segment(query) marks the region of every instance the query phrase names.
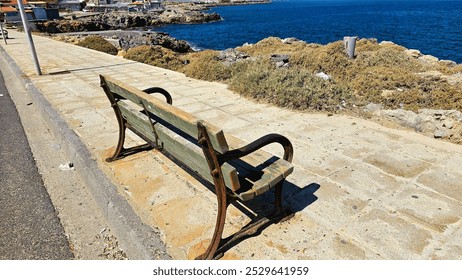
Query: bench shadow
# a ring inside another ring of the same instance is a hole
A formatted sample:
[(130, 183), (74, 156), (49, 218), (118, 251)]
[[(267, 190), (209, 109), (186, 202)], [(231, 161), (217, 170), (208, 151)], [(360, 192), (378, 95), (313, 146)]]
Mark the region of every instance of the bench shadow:
[[(223, 239), (219, 248), (216, 253), (216, 259), (220, 258), (230, 249), (247, 239), (258, 236), (267, 228), (272, 225), (286, 221), (293, 217), (296, 213), (301, 211), (319, 199), (314, 193), (321, 187), (318, 183), (314, 182), (302, 187), (296, 185), (289, 181), (285, 180), (283, 184), (283, 199), (284, 215), (273, 216), (275, 208), (275, 193), (274, 188), (248, 201), (234, 200), (229, 204), (237, 208), (241, 212), (250, 219), (250, 222), (244, 226), (241, 230)], [(215, 185), (204, 179), (191, 169), (167, 153), (162, 152), (179, 166), (212, 192), (215, 193)], [(243, 235), (236, 239), (235, 236), (248, 227), (258, 222), (261, 225), (254, 231), (249, 231), (252, 233)]]
[[(244, 229), (251, 225), (260, 221), (263, 221), (262, 225), (250, 234), (243, 235), (242, 237), (233, 240), (235, 234), (223, 239), (224, 246), (217, 250), (217, 257), (221, 258), (227, 251), (245, 240), (258, 236), (264, 232), (269, 226), (290, 220), (296, 213), (301, 211), (313, 203), (318, 199), (314, 194), (321, 186), (317, 183), (312, 183), (302, 188), (299, 187), (291, 182), (285, 181), (283, 185), (283, 200), (284, 214), (271, 219), (271, 217), (274, 212), (274, 202), (275, 194), (274, 189), (267, 192), (250, 201), (233, 201), (231, 204), (252, 220), (242, 228)], [(298, 197), (299, 193), (303, 193), (303, 200), (298, 199), (294, 201), (292, 198)]]

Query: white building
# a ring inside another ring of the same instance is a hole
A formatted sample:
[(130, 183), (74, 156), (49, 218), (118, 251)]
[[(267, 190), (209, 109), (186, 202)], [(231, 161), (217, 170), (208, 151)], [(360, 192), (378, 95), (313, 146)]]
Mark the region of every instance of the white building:
[(58, 8), (61, 9), (72, 11), (80, 11), (82, 8), (82, 4), (83, 0), (58, 0)]

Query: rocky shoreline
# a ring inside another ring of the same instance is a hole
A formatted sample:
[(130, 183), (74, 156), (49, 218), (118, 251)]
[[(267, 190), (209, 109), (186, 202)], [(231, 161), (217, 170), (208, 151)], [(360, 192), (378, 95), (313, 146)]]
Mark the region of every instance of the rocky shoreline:
[(198, 11), (189, 11), (168, 10), (161, 12), (154, 12), (146, 14), (135, 12), (119, 12), (97, 13), (91, 16), (72, 19), (70, 20), (59, 20), (39, 22), (35, 23), (37, 31), (52, 34), (74, 32), (97, 31), (125, 29), (142, 28), (154, 27), (168, 24), (181, 23), (185, 24), (192, 23), (204, 23), (221, 20), (221, 16), (216, 13), (205, 13)]
[(193, 50), (187, 41), (174, 38), (165, 33), (159, 32), (142, 31), (132, 30), (111, 30), (107, 31), (83, 32), (75, 32), (60, 34), (54, 34), (53, 38), (60, 41), (75, 44), (89, 36), (100, 36), (108, 41), (121, 51), (127, 51), (130, 49), (140, 46), (160, 46), (177, 53), (183, 53), (192, 52)]

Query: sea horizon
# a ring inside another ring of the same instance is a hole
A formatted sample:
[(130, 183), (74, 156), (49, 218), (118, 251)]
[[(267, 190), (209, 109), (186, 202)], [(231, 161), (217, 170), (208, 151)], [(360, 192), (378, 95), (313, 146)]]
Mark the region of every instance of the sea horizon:
[(361, 38), (373, 38), (379, 41), (390, 41), (409, 49), (416, 49), (427, 55), (432, 55), (440, 59), (451, 60), (462, 64), (462, 0), (410, 0), (406, 1), (388, 0), (274, 0), (267, 4), (259, 4), (215, 7), (206, 12), (216, 12), (222, 16), (222, 21), (200, 24), (175, 24), (159, 27), (152, 30), (165, 32), (178, 39), (187, 40), (194, 49), (208, 49), (221, 50), (238, 47), (247, 43), (252, 44), (269, 37), (289, 38), (293, 37), (311, 43), (326, 44), (337, 41), (342, 40), (344, 36), (357, 36)]

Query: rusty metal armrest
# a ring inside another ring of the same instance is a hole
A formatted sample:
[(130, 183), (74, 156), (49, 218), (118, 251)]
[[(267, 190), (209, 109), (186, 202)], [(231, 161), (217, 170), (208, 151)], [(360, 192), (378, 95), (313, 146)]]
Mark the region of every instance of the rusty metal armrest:
[(231, 160), (240, 158), (252, 153), (262, 148), (263, 147), (273, 143), (278, 143), (282, 145), (284, 152), (283, 159), (289, 162), (292, 162), (293, 156), (293, 147), (289, 139), (279, 134), (269, 134), (260, 138), (245, 146), (229, 151), (224, 154), (218, 156), (220, 164)]
[(146, 89), (145, 89), (142, 91), (149, 94), (154, 93), (159, 93), (165, 96), (166, 100), (167, 103), (171, 105), (172, 105), (172, 98), (170, 94), (164, 89), (159, 87), (151, 87)]

